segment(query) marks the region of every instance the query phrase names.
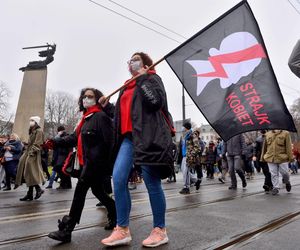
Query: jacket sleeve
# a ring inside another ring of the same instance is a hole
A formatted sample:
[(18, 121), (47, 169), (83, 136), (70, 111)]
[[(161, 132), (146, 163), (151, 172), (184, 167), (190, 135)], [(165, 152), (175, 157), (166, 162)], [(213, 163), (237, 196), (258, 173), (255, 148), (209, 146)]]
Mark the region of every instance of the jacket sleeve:
[(260, 160), (261, 162), (265, 162), (264, 157), (265, 152), (266, 154), (267, 148), (267, 144), (266, 140), (267, 141), (265, 137), (265, 140), (264, 139), (261, 151), (261, 155)]
[(292, 53), (289, 59), (289, 60), (288, 64), (291, 70), (296, 76), (300, 78), (300, 40), (299, 40), (294, 48)]
[(17, 154), (21, 153), (22, 149), (22, 146), (21, 141), (20, 143), (16, 143), (14, 147), (11, 147), (11, 152), (15, 154)]
[(102, 116), (101, 129), (104, 140), (104, 142), (109, 148), (110, 153), (112, 151), (113, 141), (113, 128), (112, 121), (109, 116), (104, 115)]
[(114, 118), (115, 106), (114, 104), (110, 103), (108, 103), (106, 107), (103, 108), (103, 110), (109, 117), (113, 119)]
[(292, 146), (292, 144), (290, 135), (287, 131), (286, 145), (286, 149), (289, 161), (290, 162), (294, 161), (293, 160), (292, 147), (291, 144)]
[(66, 148), (75, 147), (77, 146), (77, 138), (76, 131), (75, 131), (71, 134), (63, 137), (55, 138), (53, 139), (55, 148), (57, 146), (58, 146)]
[(240, 140), (241, 146), (240, 144), (241, 148), (241, 153), (242, 155), (246, 155), (246, 145), (244, 136), (241, 134), (240, 136)]
[(142, 95), (144, 104), (152, 110), (155, 111), (159, 110), (163, 105), (164, 101), (164, 98), (165, 94), (163, 84), (159, 76), (153, 75), (144, 75), (140, 77), (136, 80), (141, 82), (142, 83), (138, 85), (141, 95)]

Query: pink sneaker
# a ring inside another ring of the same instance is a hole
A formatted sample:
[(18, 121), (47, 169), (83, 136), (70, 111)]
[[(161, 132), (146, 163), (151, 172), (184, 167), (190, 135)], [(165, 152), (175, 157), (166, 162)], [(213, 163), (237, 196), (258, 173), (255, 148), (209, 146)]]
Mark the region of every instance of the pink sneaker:
[(109, 246), (128, 245), (132, 240), (131, 235), (129, 229), (127, 229), (127, 230), (121, 227), (117, 226), (116, 226), (110, 236), (102, 240), (101, 243), (108, 246)]
[(143, 246), (148, 247), (156, 247), (161, 245), (164, 244), (168, 243), (168, 237), (166, 232), (166, 228), (162, 229), (158, 227), (157, 227), (155, 228), (154, 228), (148, 238), (143, 241)]

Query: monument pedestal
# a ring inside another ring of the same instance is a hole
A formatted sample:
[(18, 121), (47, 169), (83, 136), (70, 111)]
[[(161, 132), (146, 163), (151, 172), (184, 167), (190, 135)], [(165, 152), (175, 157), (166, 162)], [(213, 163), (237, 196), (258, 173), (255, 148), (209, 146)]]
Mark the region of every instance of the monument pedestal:
[(35, 70), (25, 70), (21, 89), (13, 128), (13, 132), (17, 134), (23, 142), (28, 142), (29, 121), (30, 116), (39, 116), (41, 119), (40, 126), (43, 130), (44, 124), (45, 102), (46, 92), (47, 68), (43, 69)]

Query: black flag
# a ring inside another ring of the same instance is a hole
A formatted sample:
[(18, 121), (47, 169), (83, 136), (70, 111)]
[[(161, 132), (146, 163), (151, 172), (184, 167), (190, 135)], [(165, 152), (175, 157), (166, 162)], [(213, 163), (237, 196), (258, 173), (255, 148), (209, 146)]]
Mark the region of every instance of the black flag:
[(283, 129), (291, 131), (296, 131), (293, 120), (285, 104), (275, 75), (272, 68), (258, 25), (247, 1), (242, 1), (220, 17), (177, 48), (164, 57), (173, 70), (194, 102), (215, 130), (225, 141), (233, 136), (244, 132), (265, 129)]

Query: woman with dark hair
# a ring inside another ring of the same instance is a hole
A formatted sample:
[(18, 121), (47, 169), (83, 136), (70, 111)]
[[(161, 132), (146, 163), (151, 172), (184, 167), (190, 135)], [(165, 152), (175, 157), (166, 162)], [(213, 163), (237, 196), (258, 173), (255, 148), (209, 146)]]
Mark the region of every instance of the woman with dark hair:
[[(167, 168), (173, 164), (172, 149), (172, 137), (167, 123), (164, 114), (168, 114), (167, 99), (163, 83), (161, 79), (156, 73), (154, 69), (148, 70), (148, 68), (152, 63), (151, 59), (146, 53), (140, 52), (133, 54), (128, 63), (129, 70), (133, 77), (142, 74), (128, 85), (121, 91), (115, 107), (115, 147), (117, 154), (113, 172), (113, 180), (117, 214), (117, 225), (111, 235), (101, 241), (104, 245), (111, 246), (121, 245), (130, 243), (132, 239), (129, 229), (129, 218), (131, 207), (131, 199), (127, 184), (129, 175), (134, 165), (142, 169), (142, 175), (149, 194), (150, 202), (153, 215), (153, 229), (149, 237), (142, 242), (143, 246), (150, 247), (155, 247), (164, 244), (168, 242), (165, 223), (165, 217), (166, 203), (164, 193), (161, 186), (161, 181), (160, 174), (163, 168)], [(106, 108), (105, 98), (102, 98), (98, 101)]]
[(81, 91), (80, 97), (78, 102), (79, 106), (79, 110), (83, 112), (83, 116), (74, 133), (64, 137), (53, 138), (53, 143), (54, 147), (77, 147), (77, 151), (78, 161), (81, 167), (82, 171), (76, 186), (73, 200), (69, 214), (63, 217), (58, 226), (60, 230), (50, 233), (48, 236), (53, 239), (64, 242), (71, 242), (71, 234), (76, 224), (79, 223), (84, 205), (87, 192), (90, 187), (92, 192), (102, 203), (107, 209), (108, 222), (104, 229), (109, 230), (114, 229), (116, 222), (116, 213), (114, 200), (104, 191), (103, 183), (105, 178), (111, 175), (112, 165), (110, 156), (112, 151), (113, 137), (112, 120), (103, 112), (97, 101), (103, 95), (99, 90), (92, 88), (86, 88)]

